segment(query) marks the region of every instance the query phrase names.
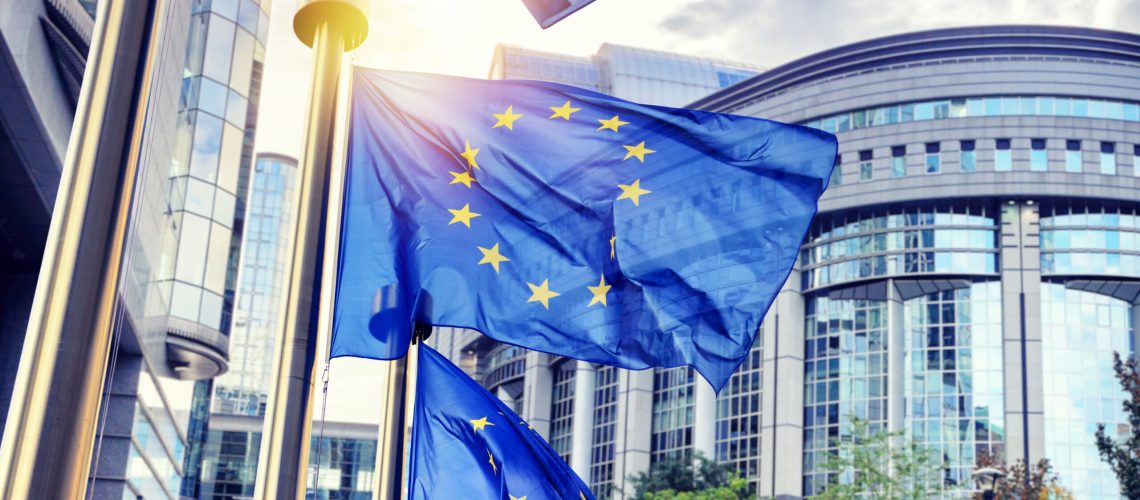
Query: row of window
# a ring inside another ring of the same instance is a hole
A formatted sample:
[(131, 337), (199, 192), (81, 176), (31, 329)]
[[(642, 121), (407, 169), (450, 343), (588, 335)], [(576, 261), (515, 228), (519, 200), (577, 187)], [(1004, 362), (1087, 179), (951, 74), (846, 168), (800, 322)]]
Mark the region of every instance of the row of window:
[(1085, 98), (1050, 96), (985, 96), (977, 97), (931, 100), (876, 107), (838, 114), (801, 123), (806, 126), (834, 133), (876, 126), (927, 120), (995, 116), (1054, 116), (1098, 118), (1140, 122), (1140, 107), (1137, 103)]
[[(1121, 146), (1116, 143), (1101, 141), (1099, 145), (1099, 173), (1106, 175), (1116, 175), (1118, 170), (1117, 153), (1129, 151), (1133, 154), (1134, 175), (1140, 176), (1140, 145)], [(976, 172), (978, 167), (977, 140), (960, 140), (958, 144), (958, 169), (962, 172)], [(1029, 170), (1039, 172), (1049, 171), (1050, 162), (1045, 138), (1030, 139)], [(993, 158), (993, 171), (1013, 171), (1011, 138), (994, 139)], [(1080, 140), (1065, 140), (1063, 163), (1065, 172), (1078, 173), (1083, 172), (1084, 158)], [(929, 175), (943, 172), (943, 154), (941, 141), (923, 144), (924, 158), (924, 172)], [(890, 178), (898, 178), (908, 176), (907, 149), (905, 145), (891, 147), (890, 166)], [(858, 178), (859, 182), (874, 180), (874, 150), (858, 151)], [(842, 185), (842, 155), (838, 155), (830, 184)]]
[(882, 232), (871, 235), (848, 238), (807, 247), (801, 253), (800, 265), (809, 266), (859, 255), (883, 252), (893, 252), (917, 249), (967, 249), (986, 250), (996, 248), (996, 232), (992, 229), (924, 229), (892, 232)]
[(940, 207), (910, 207), (896, 206), (870, 214), (862, 213), (857, 214), (843, 213), (833, 216), (822, 214), (815, 219), (808, 240), (808, 244), (813, 244), (828, 240), (876, 232), (886, 229), (907, 228), (918, 226), (970, 226), (996, 228), (997, 212), (987, 205), (963, 205)]
[(802, 271), (801, 276), (803, 289), (807, 290), (862, 279), (877, 277), (908, 274), (935, 273), (970, 274), (992, 274), (998, 271), (998, 255), (993, 252), (948, 252), (912, 252), (901, 254), (881, 255), (842, 261)]

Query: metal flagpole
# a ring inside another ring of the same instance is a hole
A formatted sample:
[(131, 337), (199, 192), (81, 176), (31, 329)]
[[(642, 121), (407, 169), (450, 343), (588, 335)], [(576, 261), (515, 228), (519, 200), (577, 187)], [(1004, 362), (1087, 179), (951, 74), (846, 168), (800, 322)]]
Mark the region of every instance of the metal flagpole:
[(406, 490), (407, 478), (404, 473), (408, 465), (403, 461), (407, 457), (408, 437), (408, 430), (412, 420), (415, 389), (418, 371), (418, 353), (419, 345), (430, 336), (433, 328), (429, 325), (417, 322), (413, 326), (411, 344), (405, 357), (388, 362), (383, 413), (378, 435), (376, 484), (374, 484), (375, 499), (397, 500), (409, 496)]
[(294, 16), (294, 31), (301, 41), (313, 48), (315, 55), (312, 87), (310, 93), (303, 153), (299, 167), (301, 175), (298, 216), (292, 240), (293, 251), (288, 283), (284, 327), (277, 337), (274, 365), (274, 390), (270, 392), (264, 424), (256, 486), (256, 498), (268, 499), (304, 498), (308, 462), (317, 347), (316, 338), (326, 216), (328, 207), (332, 144), (336, 121), (336, 96), (343, 54), (359, 46), (367, 35), (367, 0), (305, 0)]
[(0, 451), (0, 499), (47, 498), (83, 498), (87, 488), (100, 404), (115, 320), (119, 279), (146, 115), (161, 30), (159, 24), (169, 3), (163, 0), (107, 0), (100, 3), (61, 178)]

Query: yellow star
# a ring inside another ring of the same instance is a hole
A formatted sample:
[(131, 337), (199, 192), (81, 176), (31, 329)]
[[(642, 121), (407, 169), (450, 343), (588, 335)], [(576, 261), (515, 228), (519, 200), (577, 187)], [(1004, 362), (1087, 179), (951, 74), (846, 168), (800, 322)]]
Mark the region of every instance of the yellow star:
[(602, 125), (597, 128), (598, 131), (607, 129), (615, 132), (619, 132), (619, 127), (630, 123), (620, 120), (618, 115), (616, 115), (611, 118), (607, 120), (599, 119), (598, 120)]
[(586, 500), (585, 494), (580, 491), (580, 500)]
[(488, 448), (487, 452), (489, 457), (489, 462), (493, 468), (493, 472), (497, 474), (497, 467), (495, 464), (494, 458), (490, 450)]
[(588, 290), (592, 293), (593, 297), (589, 303), (588, 307), (600, 302), (604, 307), (608, 307), (606, 295), (613, 285), (607, 285), (604, 279), (604, 275), (602, 275), (598, 286), (587, 286)]
[(463, 223), (466, 227), (471, 228), (470, 220), (474, 218), (480, 216), (481, 214), (470, 211), (469, 204), (465, 204), (461, 209), (448, 209), (449, 212), (452, 213), (453, 217), (449, 223), (449, 225), (459, 222)]
[(560, 107), (549, 107), (554, 113), (547, 119), (552, 119), (558, 117), (564, 118), (566, 120), (570, 120), (571, 114), (580, 110), (582, 108), (575, 108), (571, 107), (571, 101), (565, 101), (567, 102)]
[(635, 146), (624, 145), (623, 147), (627, 149), (627, 153), (623, 159), (623, 161), (635, 156), (640, 162), (644, 163), (644, 155), (654, 153), (657, 151), (645, 148), (645, 142), (643, 141)]
[(640, 188), (640, 179), (636, 179), (631, 185), (619, 184), (618, 187), (622, 190), (622, 194), (618, 198), (618, 200), (625, 199), (630, 199), (637, 207), (639, 204), (639, 200), (640, 196), (651, 193), (651, 191)]
[(496, 273), (498, 273), (500, 268), (499, 266), (501, 262), (506, 262), (511, 260), (499, 253), (499, 245), (497, 242), (493, 247), (489, 248), (477, 247), (483, 254), (482, 258), (478, 263), (479, 265), (484, 264), (491, 264), (493, 267)]
[(532, 294), (528, 300), (528, 303), (533, 302), (541, 302), (545, 309), (549, 309), (549, 299), (561, 295), (557, 292), (551, 291), (548, 286), (548, 279), (544, 279), (541, 285), (535, 285), (528, 282), (527, 284), (532, 292)]
[(477, 169), (481, 167), (479, 167), (476, 161), (476, 155), (480, 152), (479, 148), (471, 149), (469, 142), (465, 140), (465, 151), (461, 153), (461, 156), (467, 160), (469, 169), (473, 168)]
[(616, 257), (615, 246), (616, 238), (616, 234), (615, 234), (613, 235), (612, 235), (609, 241), (611, 249), (610, 256), (613, 261)]
[(509, 499), (512, 500), (526, 500), (527, 497), (525, 495), (521, 497), (516, 497), (514, 496), (509, 494)]
[(526, 423), (526, 421), (520, 421), (520, 425), (525, 425), (527, 426), (529, 430), (533, 430), (533, 426), (530, 426), (532, 425)]
[(494, 117), (499, 121), (492, 128), (497, 128), (501, 126), (506, 126), (509, 130), (513, 130), (513, 122), (525, 115), (519, 114), (513, 114), (513, 106), (508, 106), (507, 110), (501, 114), (492, 113)]
[(473, 429), (476, 433), (480, 430), (484, 430), (485, 427), (489, 425), (494, 427), (493, 423), (488, 422), (487, 417), (483, 417), (479, 419), (469, 420), (469, 422), (473, 425)]
[(471, 176), (469, 172), (465, 171), (460, 173), (454, 172), (448, 172), (453, 176), (453, 180), (448, 184), (454, 184), (461, 183), (470, 189), (471, 183), (475, 181), (474, 177)]

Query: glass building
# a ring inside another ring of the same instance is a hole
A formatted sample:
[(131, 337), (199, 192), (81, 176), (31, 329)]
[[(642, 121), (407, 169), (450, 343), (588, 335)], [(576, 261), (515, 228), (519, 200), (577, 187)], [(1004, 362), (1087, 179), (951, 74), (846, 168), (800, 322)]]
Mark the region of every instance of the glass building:
[[(1140, 203), (1140, 35), (1056, 26), (994, 26), (934, 30), (869, 40), (811, 55), (692, 99), (691, 107), (798, 123), (836, 133), (840, 144), (835, 170), (794, 271), (764, 321), (752, 352), (719, 397), (687, 369), (625, 371), (528, 352), (512, 351), (514, 399), (535, 428), (570, 449), (568, 461), (603, 499), (631, 493), (628, 478), (663, 457), (699, 452), (736, 467), (761, 497), (811, 497), (835, 482), (850, 481), (855, 471), (825, 469), (824, 458), (852, 438), (851, 418), (864, 419), (872, 430), (900, 432), (932, 451), (942, 473), (934, 487), (943, 497), (963, 497), (980, 455), (991, 454), (1009, 461), (1051, 459), (1065, 486), (1081, 499), (1119, 499), (1116, 477), (1097, 455), (1093, 435), (1098, 423), (1120, 436), (1131, 430), (1120, 408), (1124, 395), (1112, 374), (1112, 353), (1134, 354), (1140, 323)], [(589, 63), (603, 57), (565, 59), (500, 46), (491, 76), (590, 81)], [(490, 388), (498, 382), (484, 377), (486, 361), (505, 348), (471, 331), (442, 329), (431, 341)], [(612, 65), (597, 63), (597, 89), (620, 94)], [(576, 363), (573, 377), (561, 371)]]
[(635, 102), (673, 106), (680, 106), (757, 74), (761, 69), (746, 64), (721, 60), (611, 44), (602, 44), (594, 56), (574, 56), (539, 51), (501, 44), (496, 47), (490, 71), (490, 79), (524, 79), (556, 82), (598, 91)]

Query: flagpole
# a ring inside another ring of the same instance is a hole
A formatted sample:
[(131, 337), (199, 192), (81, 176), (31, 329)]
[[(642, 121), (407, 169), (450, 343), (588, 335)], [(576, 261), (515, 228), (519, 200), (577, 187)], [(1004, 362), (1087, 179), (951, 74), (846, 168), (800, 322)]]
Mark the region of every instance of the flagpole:
[(416, 322), (413, 327), (410, 345), (406, 357), (389, 361), (386, 377), (384, 405), (378, 435), (376, 481), (374, 485), (375, 499), (397, 500), (408, 497), (406, 472), (407, 464), (403, 462), (407, 455), (409, 429), (414, 411), (414, 394), (418, 373), (418, 346), (431, 335), (432, 327), (427, 324)]
[(49, 498), (84, 498), (88, 485), (99, 410), (116, 321), (121, 263), (124, 256), (147, 106), (153, 80), (160, 26), (168, 5), (167, 1), (109, 0), (100, 3), (53, 213), (0, 451), (0, 499)]
[(367, 0), (304, 0), (294, 16), (294, 31), (299, 39), (314, 50), (314, 68), (309, 100), (303, 153), (299, 167), (301, 177), (297, 219), (291, 244), (293, 248), (287, 291), (284, 327), (277, 337), (274, 364), (274, 388), (270, 393), (263, 429), (255, 496), (262, 499), (304, 498), (311, 431), (311, 419), (317, 352), (317, 322), (329, 196), (332, 147), (336, 122), (336, 97), (344, 52), (357, 48), (368, 34)]

